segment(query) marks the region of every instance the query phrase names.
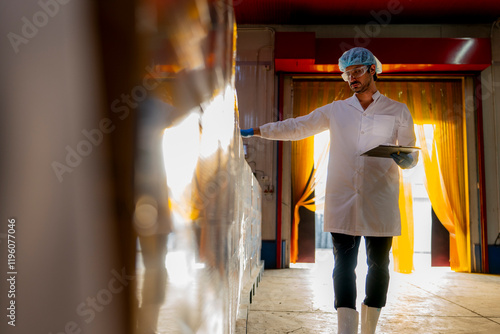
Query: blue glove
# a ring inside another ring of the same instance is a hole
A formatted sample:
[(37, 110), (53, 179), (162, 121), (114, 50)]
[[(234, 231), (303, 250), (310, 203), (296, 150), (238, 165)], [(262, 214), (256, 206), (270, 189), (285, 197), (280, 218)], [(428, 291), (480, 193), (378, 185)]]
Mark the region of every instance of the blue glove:
[(253, 128), (249, 128), (251, 129), (242, 129), (240, 130), (241, 136), (245, 138), (251, 137), (254, 135), (254, 131)]
[(407, 168), (411, 167), (411, 166), (413, 162), (413, 158), (411, 154), (410, 154), (399, 152), (400, 153), (395, 153), (391, 154), (391, 156), (396, 163), (397, 164), (403, 169), (407, 169)]

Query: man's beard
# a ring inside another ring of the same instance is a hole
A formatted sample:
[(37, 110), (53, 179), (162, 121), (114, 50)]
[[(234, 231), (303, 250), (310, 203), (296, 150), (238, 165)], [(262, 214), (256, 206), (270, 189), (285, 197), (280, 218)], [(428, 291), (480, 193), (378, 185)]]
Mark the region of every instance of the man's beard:
[[(350, 87), (353, 92), (358, 93), (362, 93), (368, 90), (369, 87), (373, 79), (371, 78), (370, 77), (369, 81), (364, 84), (358, 81), (353, 81), (355, 82), (350, 83)], [(352, 84), (357, 84), (359, 85), (355, 88), (353, 88)]]

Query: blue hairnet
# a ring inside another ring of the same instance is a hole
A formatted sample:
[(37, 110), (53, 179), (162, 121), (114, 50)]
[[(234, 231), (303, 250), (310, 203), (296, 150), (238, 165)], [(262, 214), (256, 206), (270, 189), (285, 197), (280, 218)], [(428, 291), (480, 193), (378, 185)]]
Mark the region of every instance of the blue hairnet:
[(377, 74), (382, 72), (382, 65), (378, 59), (373, 55), (371, 51), (361, 47), (355, 47), (343, 53), (343, 55), (339, 59), (339, 68), (343, 73), (347, 67), (354, 65), (376, 65), (376, 72)]

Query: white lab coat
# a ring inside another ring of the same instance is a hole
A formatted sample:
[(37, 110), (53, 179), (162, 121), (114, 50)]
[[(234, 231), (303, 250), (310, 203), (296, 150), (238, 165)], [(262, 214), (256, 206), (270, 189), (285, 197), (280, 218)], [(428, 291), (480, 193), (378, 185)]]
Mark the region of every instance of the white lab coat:
[[(383, 96), (377, 91), (373, 96), (373, 101), (365, 111), (355, 95), (345, 100), (333, 102), (317, 109), (304, 116), (266, 124), (260, 127), (262, 138), (281, 140), (299, 140), (326, 130), (330, 130), (330, 154), (326, 189), (324, 231), (363, 236), (397, 236), (401, 234), (401, 223), (398, 203), (399, 193), (399, 168), (393, 159), (359, 156), (365, 151), (381, 144), (394, 144), (414, 146), (416, 142), (412, 117), (406, 105)], [(414, 160), (412, 167), (417, 163), (418, 153), (413, 153)]]

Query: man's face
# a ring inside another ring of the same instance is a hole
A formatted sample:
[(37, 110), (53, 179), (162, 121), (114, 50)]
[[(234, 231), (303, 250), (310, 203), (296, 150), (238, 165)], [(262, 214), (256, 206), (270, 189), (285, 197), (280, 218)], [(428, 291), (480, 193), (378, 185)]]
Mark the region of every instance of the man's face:
[[(348, 82), (351, 89), (356, 93), (362, 93), (366, 91), (372, 83), (373, 79), (373, 74), (375, 65), (371, 65), (365, 73), (359, 77), (355, 77), (355, 75), (349, 76)], [(345, 72), (351, 71), (356, 72), (357, 69), (362, 70), (368, 67), (365, 65), (353, 65), (348, 67), (347, 67)]]

